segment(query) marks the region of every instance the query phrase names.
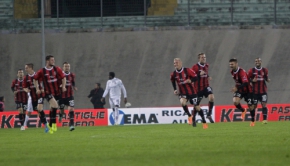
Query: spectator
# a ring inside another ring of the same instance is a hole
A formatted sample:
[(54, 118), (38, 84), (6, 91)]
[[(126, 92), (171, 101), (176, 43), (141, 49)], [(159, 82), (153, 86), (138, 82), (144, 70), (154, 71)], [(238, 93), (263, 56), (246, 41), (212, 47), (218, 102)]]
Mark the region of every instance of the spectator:
[(1, 96), (0, 99), (0, 112), (3, 112), (5, 108), (4, 101), (5, 103), (5, 99), (4, 96)]
[(101, 84), (100, 83), (96, 83), (95, 85), (95, 89), (91, 90), (90, 94), (89, 94), (88, 98), (91, 98), (91, 100), (90, 100), (94, 107), (94, 109), (97, 109), (104, 108), (105, 103), (105, 99), (102, 103), (101, 99), (104, 92), (103, 88), (101, 88)]

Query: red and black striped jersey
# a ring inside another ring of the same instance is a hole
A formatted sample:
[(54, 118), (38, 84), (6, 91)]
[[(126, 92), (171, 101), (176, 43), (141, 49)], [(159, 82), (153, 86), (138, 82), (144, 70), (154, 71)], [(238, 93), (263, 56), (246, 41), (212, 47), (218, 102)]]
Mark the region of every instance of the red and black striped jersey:
[(15, 100), (15, 101), (23, 103), (27, 103), (28, 99), (27, 93), (23, 90), (23, 80), (16, 79), (12, 82), (11, 89), (14, 91), (18, 91), (18, 93), (16, 93), (14, 98)]
[(180, 94), (185, 95), (191, 95), (196, 94), (196, 90), (192, 83), (185, 83), (186, 80), (189, 79), (196, 77), (197, 77), (197, 75), (192, 69), (188, 68), (182, 68), (180, 71), (176, 70), (175, 71), (171, 73), (171, 77), (170, 78), (171, 82), (177, 81), (176, 82), (178, 85)]
[(54, 96), (55, 96), (60, 93), (58, 92), (62, 89), (60, 89), (60, 85), (58, 80), (62, 80), (64, 77), (64, 75), (62, 71), (59, 67), (54, 66), (50, 69), (46, 68), (46, 67), (39, 70), (35, 76), (35, 79), (38, 80), (42, 80), (43, 82), (45, 94), (51, 94)]
[[(208, 87), (209, 87), (209, 83), (208, 76), (209, 78), (208, 71), (209, 65), (207, 64), (203, 64), (203, 65), (199, 63), (198, 63), (194, 65), (193, 64), (192, 70), (198, 75), (198, 79), (195, 83), (194, 81), (194, 86), (195, 86), (198, 92), (203, 90)], [(204, 75), (200, 75), (200, 73), (202, 69), (205, 73)]]
[(266, 80), (268, 80), (268, 69), (264, 68), (261, 68), (259, 69), (255, 67), (256, 68), (253, 68), (248, 71), (248, 75), (251, 81), (252, 80), (255, 78), (257, 78), (257, 82), (252, 82), (252, 87), (254, 95), (255, 94), (262, 94), (267, 93), (267, 89)]
[(251, 85), (250, 85), (248, 76), (245, 70), (239, 67), (238, 68), (236, 71), (231, 70), (231, 72), (232, 76), (236, 83), (236, 85), (235, 85), (237, 88), (243, 84), (244, 83), (248, 83), (248, 85), (243, 87), (244, 88), (238, 89), (238, 92), (243, 93), (250, 93), (252, 92)]
[[(36, 74), (35, 71), (32, 75), (28, 74), (24, 77), (23, 86), (23, 88), (28, 88), (30, 90), (30, 94), (32, 99), (32, 101), (37, 101), (40, 97), (44, 97), (44, 93), (41, 93), (39, 96), (36, 92), (36, 88), (33, 81)], [(41, 91), (42, 87), (41, 84), (39, 84), (39, 88)]]
[(66, 78), (66, 85), (65, 85), (67, 90), (64, 92), (62, 92), (62, 98), (67, 98), (73, 96), (73, 86), (75, 86), (75, 74), (70, 72), (68, 73), (63, 72)]

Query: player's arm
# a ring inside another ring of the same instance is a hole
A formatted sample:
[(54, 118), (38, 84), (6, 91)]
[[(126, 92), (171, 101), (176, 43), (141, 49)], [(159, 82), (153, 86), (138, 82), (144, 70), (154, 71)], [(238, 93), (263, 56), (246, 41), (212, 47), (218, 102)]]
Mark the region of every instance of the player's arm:
[(108, 87), (109, 83), (109, 81), (108, 79), (106, 86), (106, 88), (102, 96), (101, 101), (102, 102), (103, 102), (105, 98), (109, 91), (109, 85)]
[(14, 94), (17, 94), (18, 92), (18, 90), (15, 90), (15, 80), (12, 82), (11, 89)]
[(265, 81), (267, 81), (269, 84), (270, 80), (268, 77), (268, 69), (265, 68), (265, 72), (264, 75), (265, 73), (264, 77)]
[(56, 67), (58, 76), (59, 76), (59, 79), (61, 79), (62, 83), (63, 86), (61, 86), (62, 90), (62, 92), (65, 92), (66, 90), (66, 85), (65, 87), (66, 83), (66, 78), (64, 74), (60, 68), (58, 67)]
[(174, 77), (174, 75), (175, 74), (171, 73), (170, 78), (174, 91), (174, 94), (177, 95), (178, 95), (178, 92), (176, 86), (176, 81)]
[(248, 79), (248, 77), (245, 71), (242, 70), (239, 74), (241, 78), (242, 82), (242, 84), (237, 87), (237, 90), (243, 89), (244, 87), (248, 86), (249, 82)]
[(28, 88), (27, 83), (27, 81), (26, 77), (24, 77), (23, 82), (23, 90), (27, 93), (31, 92), (30, 91)]
[(253, 79), (253, 73), (251, 68), (248, 72), (249, 83), (250, 82), (257, 82), (257, 78), (255, 76)]
[(127, 101), (127, 93), (125, 88), (124, 85), (120, 79), (120, 86), (124, 96), (124, 102), (126, 105)]
[(74, 90), (77, 91), (78, 90), (75, 84), (75, 74), (72, 74), (72, 85)]
[(195, 72), (191, 69), (188, 70), (189, 78), (191, 78), (187, 80), (187, 83), (191, 83), (197, 81), (198, 79), (198, 75), (195, 73), (197, 72)]

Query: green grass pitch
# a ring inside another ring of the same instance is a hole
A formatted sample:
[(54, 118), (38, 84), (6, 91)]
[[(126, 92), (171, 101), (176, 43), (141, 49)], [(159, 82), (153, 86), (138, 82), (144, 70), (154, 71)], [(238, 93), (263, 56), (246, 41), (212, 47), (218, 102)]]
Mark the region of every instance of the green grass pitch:
[(236, 122), (232, 123), (220, 123), (210, 124), (207, 130), (202, 129), (202, 125), (199, 123), (197, 129), (185, 124), (153, 125), (118, 126), (102, 127), (77, 127), (75, 131), (70, 132), (68, 128), (58, 128), (58, 131), (53, 134), (45, 134), (43, 129), (30, 128), (24, 131), (18, 129), (0, 129), (0, 166), (12, 165), (31, 166), (37, 165), (46, 166), (56, 165), (84, 166), (88, 165), (95, 166), (108, 165), (121, 166), (136, 165), (177, 166), (206, 165), (215, 166), (220, 165), (224, 166), (249, 165), (273, 166), (290, 164), (290, 126), (289, 122), (271, 122), (265, 125), (257, 121), (255, 127), (250, 127), (248, 122)]

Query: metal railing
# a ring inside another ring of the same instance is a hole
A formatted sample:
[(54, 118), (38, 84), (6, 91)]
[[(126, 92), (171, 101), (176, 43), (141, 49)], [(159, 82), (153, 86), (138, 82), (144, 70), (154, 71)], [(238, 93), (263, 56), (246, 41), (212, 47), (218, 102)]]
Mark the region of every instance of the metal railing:
[[(281, 25), (290, 24), (290, 0), (202, 0), (112, 0), (43, 0), (44, 6), (45, 27), (50, 28), (70, 28), (113, 27), (168, 26), (197, 26), (204, 25), (208, 26), (219, 25), (266, 25), (264, 24)], [(41, 0), (3, 0), (0, 4), (0, 9), (4, 11), (0, 16), (0, 29), (22, 29), (40, 29), (39, 21), (41, 10)], [(8, 13), (5, 18), (5, 12)], [(8, 5), (5, 6), (5, 1)]]

